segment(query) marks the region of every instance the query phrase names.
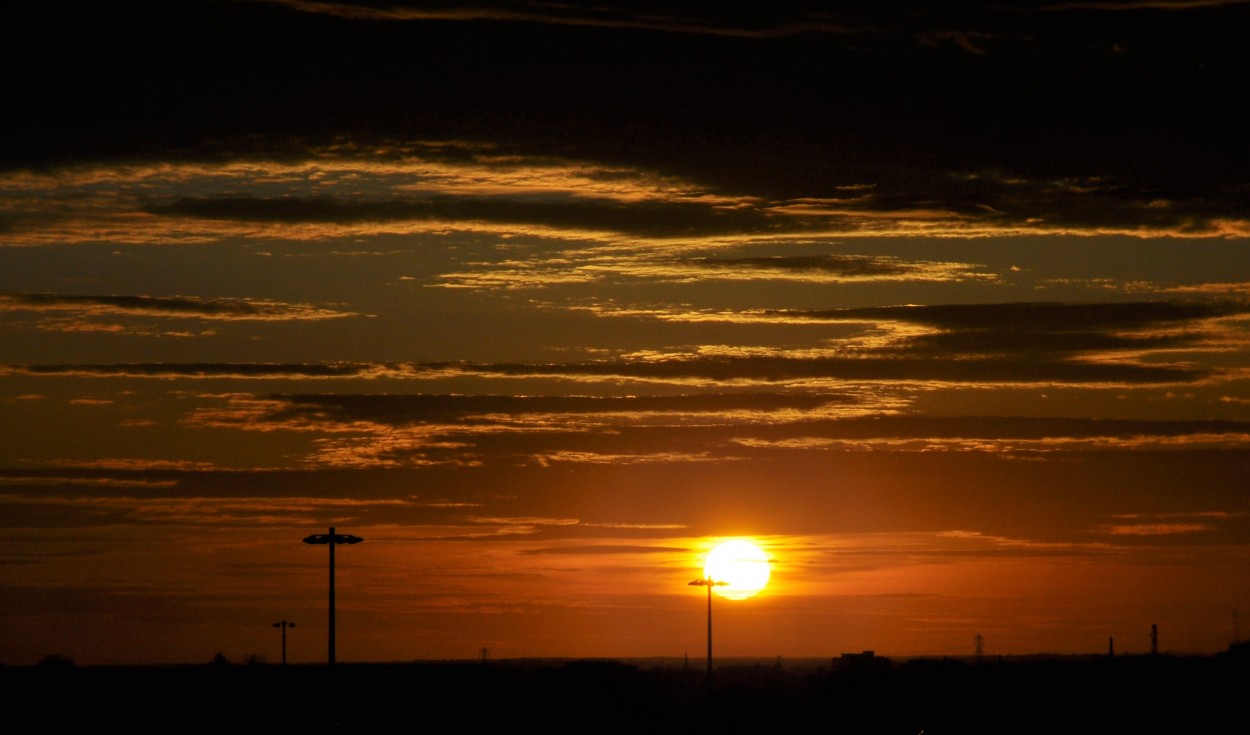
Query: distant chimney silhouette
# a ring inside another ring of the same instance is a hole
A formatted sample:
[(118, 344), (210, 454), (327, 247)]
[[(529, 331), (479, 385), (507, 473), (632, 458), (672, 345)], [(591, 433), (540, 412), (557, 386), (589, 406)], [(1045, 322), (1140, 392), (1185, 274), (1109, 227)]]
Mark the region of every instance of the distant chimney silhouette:
[(1157, 624), (1152, 624), (1151, 631), (1151, 654), (1158, 654), (1158, 635)]
[(1113, 658), (1115, 654), (1114, 649), (1114, 638), (1109, 636), (1109, 648), (1108, 655)]
[(984, 652), (984, 638), (979, 632), (974, 639), (974, 647), (976, 657), (981, 657)]

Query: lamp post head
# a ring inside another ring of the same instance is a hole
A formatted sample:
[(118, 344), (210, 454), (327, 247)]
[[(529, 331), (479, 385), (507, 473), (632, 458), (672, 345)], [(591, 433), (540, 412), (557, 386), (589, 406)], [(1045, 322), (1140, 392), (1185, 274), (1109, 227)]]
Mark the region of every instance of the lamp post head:
[(710, 578), (697, 579), (688, 583), (688, 586), (705, 586), (709, 587), (716, 586), (725, 586), (731, 583), (726, 581), (714, 580)]
[(355, 544), (365, 540), (357, 536), (346, 534), (313, 534), (303, 539), (303, 542), (309, 544)]

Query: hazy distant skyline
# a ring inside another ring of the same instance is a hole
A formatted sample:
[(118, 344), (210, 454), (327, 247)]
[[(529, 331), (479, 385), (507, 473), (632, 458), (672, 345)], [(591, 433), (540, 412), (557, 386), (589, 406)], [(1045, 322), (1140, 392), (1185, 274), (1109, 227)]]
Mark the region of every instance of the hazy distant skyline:
[(325, 553), (299, 541), (330, 526), (366, 538), (339, 555), (339, 661), (537, 657), (681, 656), (705, 646), (702, 595), (686, 586), (716, 539), (750, 536), (773, 558), (772, 582), (756, 599), (718, 602), (718, 651), (727, 656), (968, 655), (980, 633), (990, 654), (1146, 650), (1154, 623), (1164, 651), (1216, 653), (1238, 637), (1234, 611), (1250, 609), (1250, 165), (1246, 2), (1102, 3), (770, 3), (731, 12), (696, 3), (599, 4), (593, 9), (525, 2), (19, 2), (1, 31), (8, 124), (0, 154), (0, 617), (0, 663), (30, 663), (55, 653), (86, 663), (202, 662), (218, 653), (280, 655), (272, 622), (291, 619), (290, 660), (325, 658)]

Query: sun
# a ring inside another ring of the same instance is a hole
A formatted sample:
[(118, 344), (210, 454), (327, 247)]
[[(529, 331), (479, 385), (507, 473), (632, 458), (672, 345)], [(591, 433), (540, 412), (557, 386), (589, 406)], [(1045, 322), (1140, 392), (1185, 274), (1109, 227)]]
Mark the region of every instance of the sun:
[(704, 577), (728, 584), (714, 586), (715, 593), (725, 598), (738, 600), (750, 598), (758, 593), (766, 586), (770, 576), (770, 567), (767, 555), (755, 544), (747, 540), (735, 539), (720, 543), (708, 553), (704, 565)]

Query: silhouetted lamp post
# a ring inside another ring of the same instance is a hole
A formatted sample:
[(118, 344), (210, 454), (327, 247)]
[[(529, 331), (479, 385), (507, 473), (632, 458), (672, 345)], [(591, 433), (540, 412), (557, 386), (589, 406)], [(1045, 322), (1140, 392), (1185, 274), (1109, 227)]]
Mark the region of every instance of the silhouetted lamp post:
[(713, 660), (712, 649), (712, 607), (711, 603), (712, 599), (712, 588), (715, 586), (722, 586), (730, 584), (725, 581), (718, 581), (713, 579), (709, 577), (694, 580), (688, 583), (689, 586), (705, 586), (707, 589), (707, 682), (710, 687), (712, 676)]
[(313, 544), (325, 544), (329, 546), (329, 602), (328, 625), (329, 629), (328, 638), (328, 662), (331, 666), (335, 664), (335, 547), (340, 544), (355, 544), (360, 542), (364, 539), (355, 535), (335, 534), (335, 527), (329, 527), (329, 534), (314, 534), (303, 539), (304, 543)]
[(295, 623), (284, 620), (274, 623), (272, 627), (281, 628), (282, 654), (282, 666), (286, 666), (287, 660), (286, 629), (289, 628), (295, 627)]

